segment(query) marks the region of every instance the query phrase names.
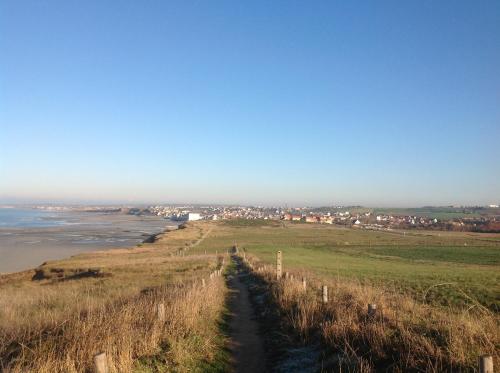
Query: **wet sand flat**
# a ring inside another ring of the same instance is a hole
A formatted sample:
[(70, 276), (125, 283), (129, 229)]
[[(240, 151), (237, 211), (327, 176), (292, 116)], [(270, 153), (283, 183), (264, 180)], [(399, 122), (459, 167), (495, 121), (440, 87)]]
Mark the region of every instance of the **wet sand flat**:
[(163, 231), (168, 226), (177, 225), (171, 221), (152, 216), (139, 216), (119, 214), (84, 213), (68, 213), (68, 224), (52, 227), (22, 228), (0, 228), (0, 273), (6, 273), (19, 271), (35, 267), (48, 260), (60, 259), (80, 253), (110, 248), (135, 246), (152, 234)]

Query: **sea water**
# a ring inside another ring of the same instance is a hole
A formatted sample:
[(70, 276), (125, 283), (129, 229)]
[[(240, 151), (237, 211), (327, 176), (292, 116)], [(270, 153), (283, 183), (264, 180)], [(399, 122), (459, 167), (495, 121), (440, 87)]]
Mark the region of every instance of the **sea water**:
[(11, 208), (0, 208), (0, 227), (4, 228), (13, 227), (19, 228), (40, 227), (50, 227), (62, 225), (70, 223), (67, 217), (65, 218), (63, 213), (37, 209)]

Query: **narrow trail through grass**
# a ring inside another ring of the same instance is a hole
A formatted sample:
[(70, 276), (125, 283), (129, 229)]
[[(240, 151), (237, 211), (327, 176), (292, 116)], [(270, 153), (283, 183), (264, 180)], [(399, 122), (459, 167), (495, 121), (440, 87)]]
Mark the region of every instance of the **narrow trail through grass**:
[(233, 258), (235, 269), (228, 277), (228, 286), (230, 290), (230, 303), (229, 301), (230, 315), (229, 327), (230, 335), (229, 348), (232, 354), (232, 368), (234, 372), (243, 373), (266, 372), (265, 356), (262, 338), (259, 334), (259, 326), (254, 315), (254, 310), (250, 302), (248, 288), (242, 278), (249, 275), (241, 270), (239, 263)]

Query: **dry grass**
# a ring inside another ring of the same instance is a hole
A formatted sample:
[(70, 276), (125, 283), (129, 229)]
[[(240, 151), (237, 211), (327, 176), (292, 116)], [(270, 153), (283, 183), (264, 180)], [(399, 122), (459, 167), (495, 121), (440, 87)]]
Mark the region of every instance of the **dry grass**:
[[(275, 280), (275, 272), (270, 266), (266, 266), (256, 258), (246, 255), (253, 267), (261, 269), (253, 273), (269, 285), (272, 302), (280, 311), (283, 328), (306, 344), (320, 340), (328, 353), (323, 362), (325, 367), (342, 367), (344, 371), (363, 371), (386, 370), (398, 372), (419, 371), (433, 372), (454, 371), (476, 371), (478, 355), (491, 354), (497, 361), (500, 342), (498, 316), (478, 304), (471, 309), (442, 309), (420, 303), (412, 298), (382, 288), (360, 284), (356, 282), (328, 277), (314, 277), (311, 273), (301, 272), (291, 273), (295, 279)], [(327, 285), (329, 290), (329, 301), (326, 305), (321, 302), (321, 285)], [(367, 315), (367, 303), (377, 303), (378, 310), (375, 318)], [(301, 277), (307, 277), (307, 291), (303, 290)]]
[[(216, 354), (220, 348), (219, 323), (227, 290), (221, 276), (209, 281), (209, 273), (220, 265), (220, 259), (214, 255), (190, 255), (190, 246), (202, 237), (207, 227), (200, 224), (162, 236), (158, 242), (130, 250), (122, 249), (82, 255), (66, 260), (47, 263), (43, 268), (49, 273), (53, 268), (63, 269), (67, 273), (79, 268), (100, 268), (104, 277), (69, 279), (55, 278), (32, 282), (30, 272), (4, 276), (0, 280), (0, 372), (85, 372), (92, 369), (92, 358), (97, 352), (106, 351), (111, 372), (148, 371), (191, 371), (202, 365), (216, 364)], [(166, 317), (163, 323), (158, 318), (158, 306), (164, 304)], [(186, 256), (175, 255), (181, 247)], [(206, 286), (202, 288), (200, 278), (206, 278)]]

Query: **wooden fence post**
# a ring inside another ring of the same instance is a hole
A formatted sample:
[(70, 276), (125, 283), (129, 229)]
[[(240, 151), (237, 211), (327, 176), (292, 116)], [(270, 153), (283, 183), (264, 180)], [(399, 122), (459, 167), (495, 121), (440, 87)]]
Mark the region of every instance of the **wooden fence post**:
[(323, 304), (329, 303), (328, 302), (328, 287), (325, 285), (323, 285), (322, 288), (322, 296)]
[(494, 372), (493, 365), (493, 357), (490, 355), (484, 355), (479, 357), (479, 373), (492, 373)]
[(307, 287), (307, 281), (305, 277), (304, 278), (303, 276), (302, 281), (303, 290), (306, 291)]
[(277, 252), (276, 270), (276, 275), (278, 280), (281, 279), (282, 275), (282, 252), (280, 251)]
[(203, 277), (202, 282), (202, 287), (205, 287), (206, 283), (205, 284), (205, 280)]
[(109, 371), (107, 362), (106, 353), (102, 352), (94, 356), (94, 362), (95, 372), (98, 373), (108, 373)]
[(164, 322), (165, 318), (165, 308), (164, 303), (161, 303), (157, 305), (157, 316), (160, 322)]
[(370, 317), (374, 317), (376, 315), (377, 311), (377, 305), (375, 304), (368, 304), (368, 316)]

